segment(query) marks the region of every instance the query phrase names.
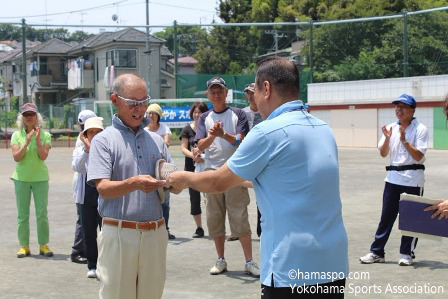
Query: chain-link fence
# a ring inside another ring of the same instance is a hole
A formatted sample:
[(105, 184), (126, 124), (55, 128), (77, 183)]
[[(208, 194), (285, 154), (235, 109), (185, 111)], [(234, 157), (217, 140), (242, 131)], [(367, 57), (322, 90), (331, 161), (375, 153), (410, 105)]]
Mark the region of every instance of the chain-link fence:
[[(5, 138), (5, 131), (14, 131), (16, 117), (22, 102), (34, 101), (47, 121), (46, 128), (55, 136), (77, 131), (77, 114), (84, 109), (94, 110), (109, 126), (115, 109), (109, 100), (112, 79), (125, 72), (137, 73), (147, 81), (151, 97), (163, 107), (166, 117), (162, 119), (176, 128), (191, 120), (184, 115), (194, 101), (205, 101), (206, 81), (215, 76), (224, 77), (230, 91), (228, 99), (229, 105), (243, 107), (248, 105), (244, 98), (244, 87), (255, 80), (256, 63), (266, 57), (274, 55), (283, 57), (294, 62), (300, 71), (300, 97), (303, 102), (308, 102), (308, 83), (319, 83), (448, 74), (448, 14), (444, 8), (367, 18), (338, 20), (318, 22), (237, 23), (188, 25), (175, 23), (171, 26), (149, 26), (151, 30), (160, 30), (170, 35), (159, 35), (155, 32), (148, 37), (145, 32), (145, 26), (96, 26), (83, 24), (83, 28), (99, 32), (78, 44), (70, 42), (66, 36), (47, 33), (50, 39), (40, 43), (28, 42), (26, 55), (22, 55), (20, 42), (12, 52), (0, 54), (0, 93), (0, 138)], [(2, 23), (1, 25), (24, 26), (26, 37), (30, 38), (31, 30), (42, 28), (40, 24)], [(75, 25), (46, 25), (51, 28), (77, 29)]]

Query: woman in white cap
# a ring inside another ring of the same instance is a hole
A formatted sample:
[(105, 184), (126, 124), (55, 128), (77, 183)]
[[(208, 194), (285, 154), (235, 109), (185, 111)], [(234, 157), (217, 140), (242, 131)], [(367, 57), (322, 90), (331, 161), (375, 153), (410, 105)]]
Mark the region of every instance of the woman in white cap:
[(51, 145), (51, 135), (41, 129), (44, 124), (43, 119), (34, 103), (26, 103), (22, 107), (17, 119), (18, 131), (14, 132), (11, 143), (13, 158), (17, 162), (16, 169), (12, 176), (15, 187), (16, 198), (18, 213), (18, 237), (21, 248), (17, 253), (17, 258), (22, 258), (30, 255), (29, 241), (30, 233), (29, 218), (30, 210), (31, 192), (33, 195), (36, 213), (37, 231), (39, 247), (39, 254), (49, 257), (54, 255), (48, 246), (49, 240), (49, 226), (47, 214), (49, 179), (48, 168), (44, 162), (48, 156)]
[(101, 218), (97, 210), (98, 204), (98, 192), (96, 188), (86, 184), (88, 161), (89, 163), (89, 157), (90, 145), (94, 137), (104, 129), (102, 119), (97, 117), (91, 117), (85, 121), (84, 129), (80, 138), (83, 144), (82, 146), (75, 149), (73, 153), (72, 162), (72, 170), (78, 173), (77, 182), (76, 202), (81, 204), (80, 215), (82, 230), (84, 235), (85, 253), (87, 260), (88, 271), (87, 278), (96, 278), (96, 268), (98, 256), (97, 237), (97, 228), (101, 228)]
[[(161, 107), (157, 104), (151, 104), (147, 109), (146, 113), (147, 117), (150, 121), (149, 125), (145, 129), (155, 133), (161, 136), (164, 140), (168, 148), (169, 147), (170, 137), (172, 134), (170, 128), (164, 124), (160, 122), (163, 115)], [(170, 209), (169, 202), (170, 196), (170, 192), (165, 192), (165, 201), (162, 205), (163, 217), (165, 218), (166, 226), (170, 240), (175, 239), (175, 236), (170, 233), (168, 224), (169, 218), (169, 213)]]

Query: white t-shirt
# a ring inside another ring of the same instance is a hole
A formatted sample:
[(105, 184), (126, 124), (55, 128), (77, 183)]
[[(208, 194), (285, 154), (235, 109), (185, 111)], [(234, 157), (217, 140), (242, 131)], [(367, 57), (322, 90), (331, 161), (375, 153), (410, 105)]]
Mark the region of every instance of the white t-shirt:
[[(419, 161), (414, 160), (408, 152), (400, 140), (399, 124), (397, 122), (387, 125), (387, 131), (392, 127), (392, 135), (389, 142), (390, 152), (390, 165), (396, 166), (418, 164), (423, 164), (425, 160), (425, 156)], [(395, 171), (388, 171), (385, 181), (393, 184), (414, 187), (423, 187), (424, 183), (424, 170), (419, 169), (417, 170)], [(428, 136), (428, 131), (425, 125), (421, 124), (415, 117), (406, 129), (406, 140), (420, 151), (424, 156), (427, 148)], [(385, 142), (384, 133), (378, 144), (379, 149)]]
[[(159, 127), (157, 131), (153, 133), (155, 133), (164, 138), (165, 134), (172, 135), (170, 128), (166, 125), (162, 123), (159, 123)], [(144, 129), (150, 131), (148, 127), (147, 127)]]

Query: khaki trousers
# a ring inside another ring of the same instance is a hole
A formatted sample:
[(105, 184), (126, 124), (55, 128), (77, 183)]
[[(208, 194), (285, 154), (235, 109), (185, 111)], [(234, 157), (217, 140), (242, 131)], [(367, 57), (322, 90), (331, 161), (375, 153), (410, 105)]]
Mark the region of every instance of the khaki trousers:
[(103, 225), (98, 237), (98, 247), (99, 253), (97, 269), (97, 275), (101, 282), (99, 297), (106, 299), (141, 299), (145, 298), (152, 299), (158, 299), (162, 297), (166, 275), (166, 255), (168, 239), (168, 235), (164, 224), (156, 230), (142, 230), (123, 228), (119, 226)]

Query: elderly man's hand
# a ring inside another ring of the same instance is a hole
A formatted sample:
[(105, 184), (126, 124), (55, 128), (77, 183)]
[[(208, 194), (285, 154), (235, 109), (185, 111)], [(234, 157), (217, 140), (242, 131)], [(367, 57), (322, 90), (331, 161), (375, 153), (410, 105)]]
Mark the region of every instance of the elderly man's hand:
[[(188, 172), (183, 171), (179, 171), (170, 174), (167, 179), (167, 184), (172, 187), (175, 191), (180, 193), (180, 191), (187, 188), (188, 186), (185, 179), (188, 174)], [(191, 171), (190, 174), (191, 176)]]
[(448, 200), (446, 200), (442, 202), (428, 207), (423, 210), (425, 211), (438, 210), (432, 214), (431, 218), (434, 218), (438, 216), (440, 217), (438, 219), (440, 220), (444, 218), (448, 219)]
[(157, 189), (157, 188), (164, 187), (167, 185), (165, 181), (160, 181), (154, 178), (149, 175), (140, 175), (135, 177), (134, 183), (136, 184), (137, 189), (147, 193), (151, 192)]

